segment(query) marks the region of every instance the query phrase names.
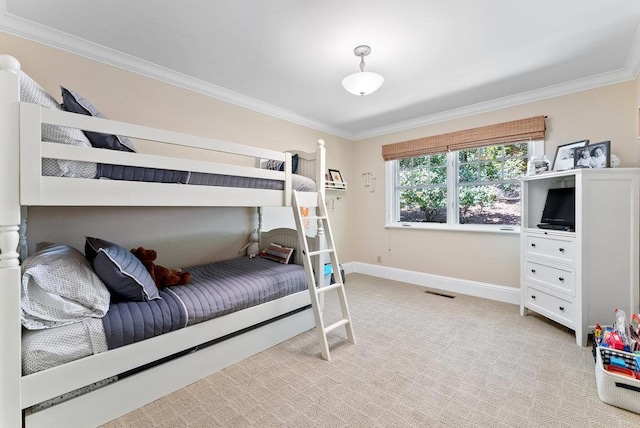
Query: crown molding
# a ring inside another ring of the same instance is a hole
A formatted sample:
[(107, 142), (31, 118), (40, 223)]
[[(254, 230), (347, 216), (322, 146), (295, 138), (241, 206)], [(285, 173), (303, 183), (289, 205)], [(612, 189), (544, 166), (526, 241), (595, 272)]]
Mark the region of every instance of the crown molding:
[(636, 34), (626, 61), (625, 69), (629, 71), (633, 77), (631, 78), (637, 78), (640, 73), (640, 25), (637, 30)]
[(352, 141), (361, 140), (488, 112), (623, 82), (637, 78), (640, 71), (640, 26), (637, 31), (624, 67), (625, 68), (568, 82), (476, 104), (358, 132), (353, 132), (312, 119), (273, 105), (203, 81), (120, 52), (21, 18), (16, 17), (7, 13), (5, 1), (0, 0), (0, 31), (30, 40), (97, 61), (196, 92), (210, 97), (277, 118)]
[(356, 141), (411, 129), (488, 112), (543, 100), (610, 85), (635, 79), (637, 72), (633, 73), (626, 69), (618, 70), (543, 88), (485, 102), (475, 104), (393, 124), (372, 129), (354, 134), (352, 139)]
[(518, 94), (443, 112), (421, 117), (352, 134), (352, 139), (356, 141), (402, 131), (413, 129), (419, 127), (474, 115), (561, 96), (636, 79), (640, 73), (640, 26), (639, 26), (633, 41), (623, 69), (605, 73)]
[(340, 128), (326, 124), (273, 105), (203, 81), (106, 47), (12, 15), (7, 12), (4, 0), (0, 0), (0, 31), (30, 40), (138, 74), (180, 87), (248, 109), (316, 130), (347, 139), (352, 139), (352, 134)]

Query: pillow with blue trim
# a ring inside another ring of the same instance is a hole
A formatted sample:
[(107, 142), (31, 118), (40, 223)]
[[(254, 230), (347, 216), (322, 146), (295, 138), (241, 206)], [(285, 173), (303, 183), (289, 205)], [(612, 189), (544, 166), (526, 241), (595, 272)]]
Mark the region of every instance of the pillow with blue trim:
[[(83, 131), (93, 147), (130, 152), (136, 152), (130, 139), (126, 137), (90, 131)], [(98, 111), (88, 100), (73, 90), (69, 90), (61, 86), (63, 102), (62, 106), (66, 111), (101, 118), (106, 118), (103, 114)]]
[[(285, 161), (269, 160), (266, 164), (266, 169), (282, 171), (284, 171), (284, 167)], [(292, 173), (296, 175), (299, 160), (298, 158), (298, 154), (294, 154), (293, 156), (292, 154)]]
[(154, 281), (141, 261), (130, 252), (116, 244), (97, 238), (87, 237), (85, 245), (85, 255), (92, 264), (94, 271), (107, 287), (116, 300), (127, 301), (147, 301), (160, 298), (159, 293)]

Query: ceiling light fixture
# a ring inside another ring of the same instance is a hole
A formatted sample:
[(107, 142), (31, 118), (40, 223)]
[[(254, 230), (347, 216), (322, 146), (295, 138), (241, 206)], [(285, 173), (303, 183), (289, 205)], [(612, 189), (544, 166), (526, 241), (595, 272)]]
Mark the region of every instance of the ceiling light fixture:
[(352, 74), (344, 78), (342, 82), (343, 87), (349, 92), (355, 95), (363, 97), (376, 91), (384, 83), (384, 78), (379, 74), (371, 72), (365, 72), (364, 69), (365, 66), (364, 57), (371, 53), (371, 48), (366, 45), (356, 46), (354, 50), (355, 55), (361, 58), (360, 65), (360, 71)]

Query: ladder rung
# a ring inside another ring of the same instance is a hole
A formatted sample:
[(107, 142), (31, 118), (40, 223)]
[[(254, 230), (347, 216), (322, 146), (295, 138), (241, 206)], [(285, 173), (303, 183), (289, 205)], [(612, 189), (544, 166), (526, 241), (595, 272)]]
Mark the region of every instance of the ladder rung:
[(331, 253), (335, 250), (331, 249), (322, 249), (324, 250), (312, 251), (308, 252), (309, 257), (310, 256), (313, 256), (321, 254)]
[(306, 216), (301, 218), (304, 220), (323, 220), (328, 218), (325, 216)]
[(324, 292), (332, 290), (338, 288), (343, 285), (340, 283), (336, 282), (336, 283), (326, 286), (321, 287), (316, 289), (317, 292)]
[(325, 328), (325, 334), (341, 326), (345, 325), (349, 323), (349, 320), (347, 319), (343, 319)]

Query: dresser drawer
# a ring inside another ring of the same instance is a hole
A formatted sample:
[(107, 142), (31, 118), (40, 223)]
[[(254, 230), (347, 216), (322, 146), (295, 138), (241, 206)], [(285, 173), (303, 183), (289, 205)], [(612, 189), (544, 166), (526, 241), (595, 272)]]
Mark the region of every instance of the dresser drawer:
[(575, 269), (571, 268), (566, 268), (551, 266), (531, 260), (526, 258), (524, 276), (527, 281), (541, 285), (549, 289), (553, 292), (559, 292), (571, 296), (575, 296), (576, 278)]
[(576, 249), (575, 240), (571, 238), (552, 237), (532, 234), (533, 235), (525, 235), (525, 256), (531, 256), (542, 257), (550, 260), (573, 264), (576, 262)]
[(568, 327), (574, 327), (575, 313), (575, 308), (572, 302), (562, 299), (547, 293), (527, 284), (525, 291), (525, 306), (535, 311)]

